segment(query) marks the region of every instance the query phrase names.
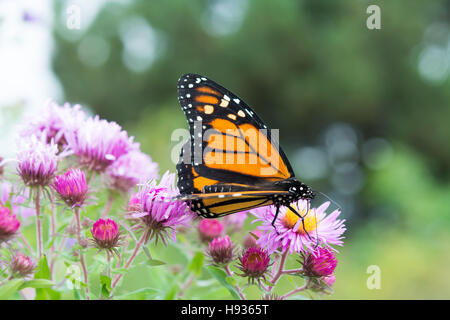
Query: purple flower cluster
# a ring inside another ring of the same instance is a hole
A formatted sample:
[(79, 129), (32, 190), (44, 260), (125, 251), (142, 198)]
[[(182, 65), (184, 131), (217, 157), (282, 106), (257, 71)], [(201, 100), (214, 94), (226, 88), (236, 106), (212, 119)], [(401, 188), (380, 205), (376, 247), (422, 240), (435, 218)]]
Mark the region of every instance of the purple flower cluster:
[(134, 138), (129, 136), (117, 123), (101, 119), (97, 116), (88, 118), (80, 105), (71, 106), (67, 103), (62, 106), (50, 101), (39, 116), (30, 117), (23, 127), (17, 155), (18, 166), (17, 171), (27, 186), (46, 186), (50, 184), (57, 170), (58, 160), (69, 155), (74, 154), (80, 166), (89, 171), (104, 173), (109, 188), (118, 190), (122, 192), (128, 192), (138, 184), (158, 176), (158, 164), (152, 161), (151, 157), (141, 152), (139, 144), (134, 142)]

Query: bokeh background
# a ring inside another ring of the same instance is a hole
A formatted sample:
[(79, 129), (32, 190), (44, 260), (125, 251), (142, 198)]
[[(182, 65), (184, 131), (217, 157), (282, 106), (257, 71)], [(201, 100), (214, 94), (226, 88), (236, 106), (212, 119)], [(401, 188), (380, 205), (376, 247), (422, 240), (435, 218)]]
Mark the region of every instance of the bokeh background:
[[(281, 143), (299, 178), (314, 188), (323, 192), (342, 206), (347, 228), (345, 246), (339, 250), (334, 299), (450, 299), (450, 293), (450, 103), (450, 1), (399, 0), (395, 1), (311, 0), (198, 0), (48, 1), (0, 0), (0, 156), (7, 157), (14, 153), (14, 139), (18, 124), (28, 112), (42, 109), (46, 99), (51, 98), (59, 102), (79, 103), (106, 119), (116, 121), (132, 134), (159, 165), (162, 172), (176, 169), (170, 158), (172, 149), (179, 141), (170, 141), (173, 130), (188, 127), (177, 101), (176, 82), (182, 73), (193, 72), (208, 76), (240, 96), (273, 128), (279, 128)], [(381, 10), (381, 30), (369, 30), (366, 25), (367, 6), (377, 4)], [(381, 288), (371, 290), (367, 287), (368, 269), (373, 264), (381, 269)]]

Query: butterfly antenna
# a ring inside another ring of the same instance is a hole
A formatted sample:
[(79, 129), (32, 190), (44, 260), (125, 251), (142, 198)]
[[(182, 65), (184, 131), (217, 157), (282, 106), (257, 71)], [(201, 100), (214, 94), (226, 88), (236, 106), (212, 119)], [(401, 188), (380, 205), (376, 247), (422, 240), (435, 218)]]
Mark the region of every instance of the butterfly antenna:
[(334, 200), (332, 199), (328, 196), (322, 192), (318, 191), (314, 191), (314, 193), (318, 193), (325, 197), (327, 199), (336, 206), (337, 206), (340, 211), (342, 211), (342, 206)]
[[(314, 219), (315, 223), (316, 242), (314, 249), (316, 249), (317, 248), (319, 244), (319, 240), (317, 228), (317, 217), (315, 209), (314, 211), (314, 216), (312, 218)], [(307, 208), (306, 213), (304, 217), (309, 213), (310, 209), (310, 200), (307, 200)], [(306, 230), (305, 231), (306, 233)]]
[(315, 250), (318, 246), (320, 241), (319, 239), (318, 232), (317, 228), (318, 230), (317, 217), (317, 213), (315, 209), (314, 211), (314, 217), (313, 217), (315, 221), (315, 226), (316, 240), (316, 244), (314, 248)]

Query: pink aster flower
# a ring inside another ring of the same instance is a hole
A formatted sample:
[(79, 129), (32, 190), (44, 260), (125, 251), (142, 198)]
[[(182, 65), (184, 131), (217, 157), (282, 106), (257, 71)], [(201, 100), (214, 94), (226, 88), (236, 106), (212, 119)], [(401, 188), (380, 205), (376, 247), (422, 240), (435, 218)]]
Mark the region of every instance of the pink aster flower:
[(75, 134), (82, 125), (85, 118), (85, 114), (80, 105), (74, 105), (72, 108), (69, 103), (66, 103), (62, 106), (58, 106), (54, 101), (49, 101), (44, 109), (38, 115), (34, 114), (28, 118), (19, 134), (23, 137), (34, 135), (39, 138), (45, 134), (48, 144), (52, 139), (59, 147), (64, 148), (67, 144), (67, 136), (70, 134)]
[(55, 177), (52, 185), (51, 186), (58, 194), (61, 199), (69, 206), (73, 208), (77, 206), (82, 206), (87, 196), (88, 186), (86, 182), (85, 176), (84, 172), (79, 169), (69, 169), (65, 174), (61, 175)]
[(21, 140), (19, 143), (19, 150), (17, 154), (17, 171), (25, 184), (32, 187), (37, 186), (47, 186), (51, 181), (57, 168), (58, 157), (57, 156), (58, 148), (52, 141), (48, 144), (44, 143), (45, 137), (44, 135), (40, 140), (35, 136), (31, 136), (31, 138)]
[(276, 231), (271, 224), (275, 214), (275, 207), (267, 207), (267, 210), (257, 212), (255, 222), (262, 222), (262, 225), (257, 228), (262, 231), (262, 235), (257, 242), (261, 247), (266, 248), (270, 253), (280, 248), (284, 251), (288, 250), (290, 254), (297, 252), (307, 251), (312, 252), (318, 243), (328, 246), (333, 245), (343, 246), (342, 235), (346, 229), (344, 223), (345, 219), (339, 220), (340, 210), (336, 210), (327, 216), (326, 211), (330, 203), (326, 202), (317, 208), (311, 208), (306, 215), (307, 205), (307, 201), (299, 201), (298, 213), (304, 217), (304, 227), (301, 219), (289, 209), (282, 208), (275, 223)]
[(329, 248), (325, 247), (319, 247), (312, 253), (303, 254), (304, 259), (303, 264), (303, 272), (306, 276), (313, 277), (324, 277), (332, 275), (337, 265), (337, 260), (333, 252)]
[(106, 169), (106, 173), (109, 178), (109, 183), (111, 188), (124, 192), (128, 192), (139, 183), (142, 183), (158, 177), (158, 164), (152, 161), (151, 157), (137, 150), (135, 150), (121, 156)]
[(141, 187), (137, 195), (139, 198), (139, 205), (135, 199), (133, 202), (133, 207), (139, 209), (141, 212), (130, 212), (129, 218), (136, 220), (139, 222), (136, 228), (144, 230), (146, 237), (145, 242), (151, 239), (155, 239), (156, 244), (160, 238), (166, 245), (166, 238), (171, 230), (173, 242), (176, 240), (176, 227), (181, 226), (188, 226), (188, 223), (194, 216), (184, 201), (173, 200), (180, 194), (175, 185), (175, 174), (167, 171), (160, 180), (159, 184), (154, 180), (152, 180)]
[(14, 277), (26, 277), (32, 275), (36, 267), (36, 265), (30, 257), (25, 255), (21, 253), (15, 253), (11, 260), (10, 264), (10, 268), (12, 273)]
[(249, 247), (239, 258), (239, 263), (238, 268), (243, 272), (242, 276), (249, 278), (249, 282), (255, 283), (253, 282), (259, 279), (264, 278), (270, 264), (270, 256), (267, 251), (261, 248)]
[(0, 206), (0, 242), (5, 242), (9, 240), (14, 237), (16, 233), (20, 226), (20, 221), (17, 219), (15, 214), (12, 214), (9, 208)]
[(223, 224), (219, 221), (214, 219), (202, 219), (199, 224), (198, 227), (198, 233), (201, 241), (205, 242), (209, 242), (215, 238), (219, 237), (223, 234), (224, 228)]
[(67, 137), (69, 147), (73, 150), (74, 154), (79, 158), (80, 163), (90, 169), (98, 172), (102, 172), (110, 165), (121, 156), (129, 152), (139, 148), (139, 144), (133, 142), (133, 137), (128, 137), (127, 132), (123, 130), (117, 123), (104, 120), (97, 116), (94, 118), (88, 118), (79, 129), (77, 133), (70, 133)]
[(227, 236), (215, 238), (210, 242), (207, 250), (207, 254), (212, 260), (213, 264), (221, 266), (225, 265), (232, 261), (234, 257), (234, 247), (228, 235)]
[(116, 247), (120, 246), (120, 234), (118, 224), (114, 220), (107, 218), (109, 219), (98, 219), (93, 225), (91, 232), (95, 245), (100, 249), (105, 249), (111, 251), (116, 252)]

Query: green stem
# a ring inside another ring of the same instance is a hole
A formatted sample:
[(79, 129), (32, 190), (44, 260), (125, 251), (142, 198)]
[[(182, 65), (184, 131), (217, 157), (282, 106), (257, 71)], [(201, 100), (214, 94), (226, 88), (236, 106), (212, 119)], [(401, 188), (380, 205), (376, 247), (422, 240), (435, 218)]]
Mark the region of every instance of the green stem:
[(111, 208), (114, 198), (112, 192), (108, 192), (108, 197), (106, 205), (102, 213), (101, 217), (104, 219), (106, 218)]
[[(145, 242), (147, 235), (147, 231), (144, 231), (139, 241), (136, 245), (134, 250), (130, 257), (126, 263), (124, 267), (125, 270), (129, 268), (131, 264), (137, 255), (138, 252), (141, 247)], [(116, 286), (119, 280), (122, 278), (123, 274), (122, 273), (117, 275), (116, 275), (112, 283), (111, 288), (111, 293)]]
[(37, 240), (38, 252), (39, 260), (42, 256), (43, 252), (42, 247), (43, 249), (42, 240), (42, 229), (40, 215), (40, 187), (38, 186), (36, 190), (35, 201), (36, 221), (36, 232)]
[(311, 281), (312, 280), (307, 280), (305, 284), (303, 286), (293, 290), (280, 297), (283, 300), (290, 296), (294, 294), (305, 290), (309, 288)]
[[(239, 295), (242, 300), (246, 300), (246, 298), (240, 287), (236, 284), (234, 286)], [(228, 265), (227, 264), (224, 268), (228, 276), (231, 277), (233, 276), (233, 272), (230, 269)]]
[[(83, 270), (84, 282), (86, 285), (85, 289), (86, 295), (86, 300), (90, 300), (89, 294), (88, 275), (87, 269), (83, 254), (80, 249), (79, 256), (81, 265)], [(81, 224), (80, 220), (79, 207), (75, 207), (74, 211), (75, 211), (77, 235), (78, 244), (82, 247), (81, 240)]]

